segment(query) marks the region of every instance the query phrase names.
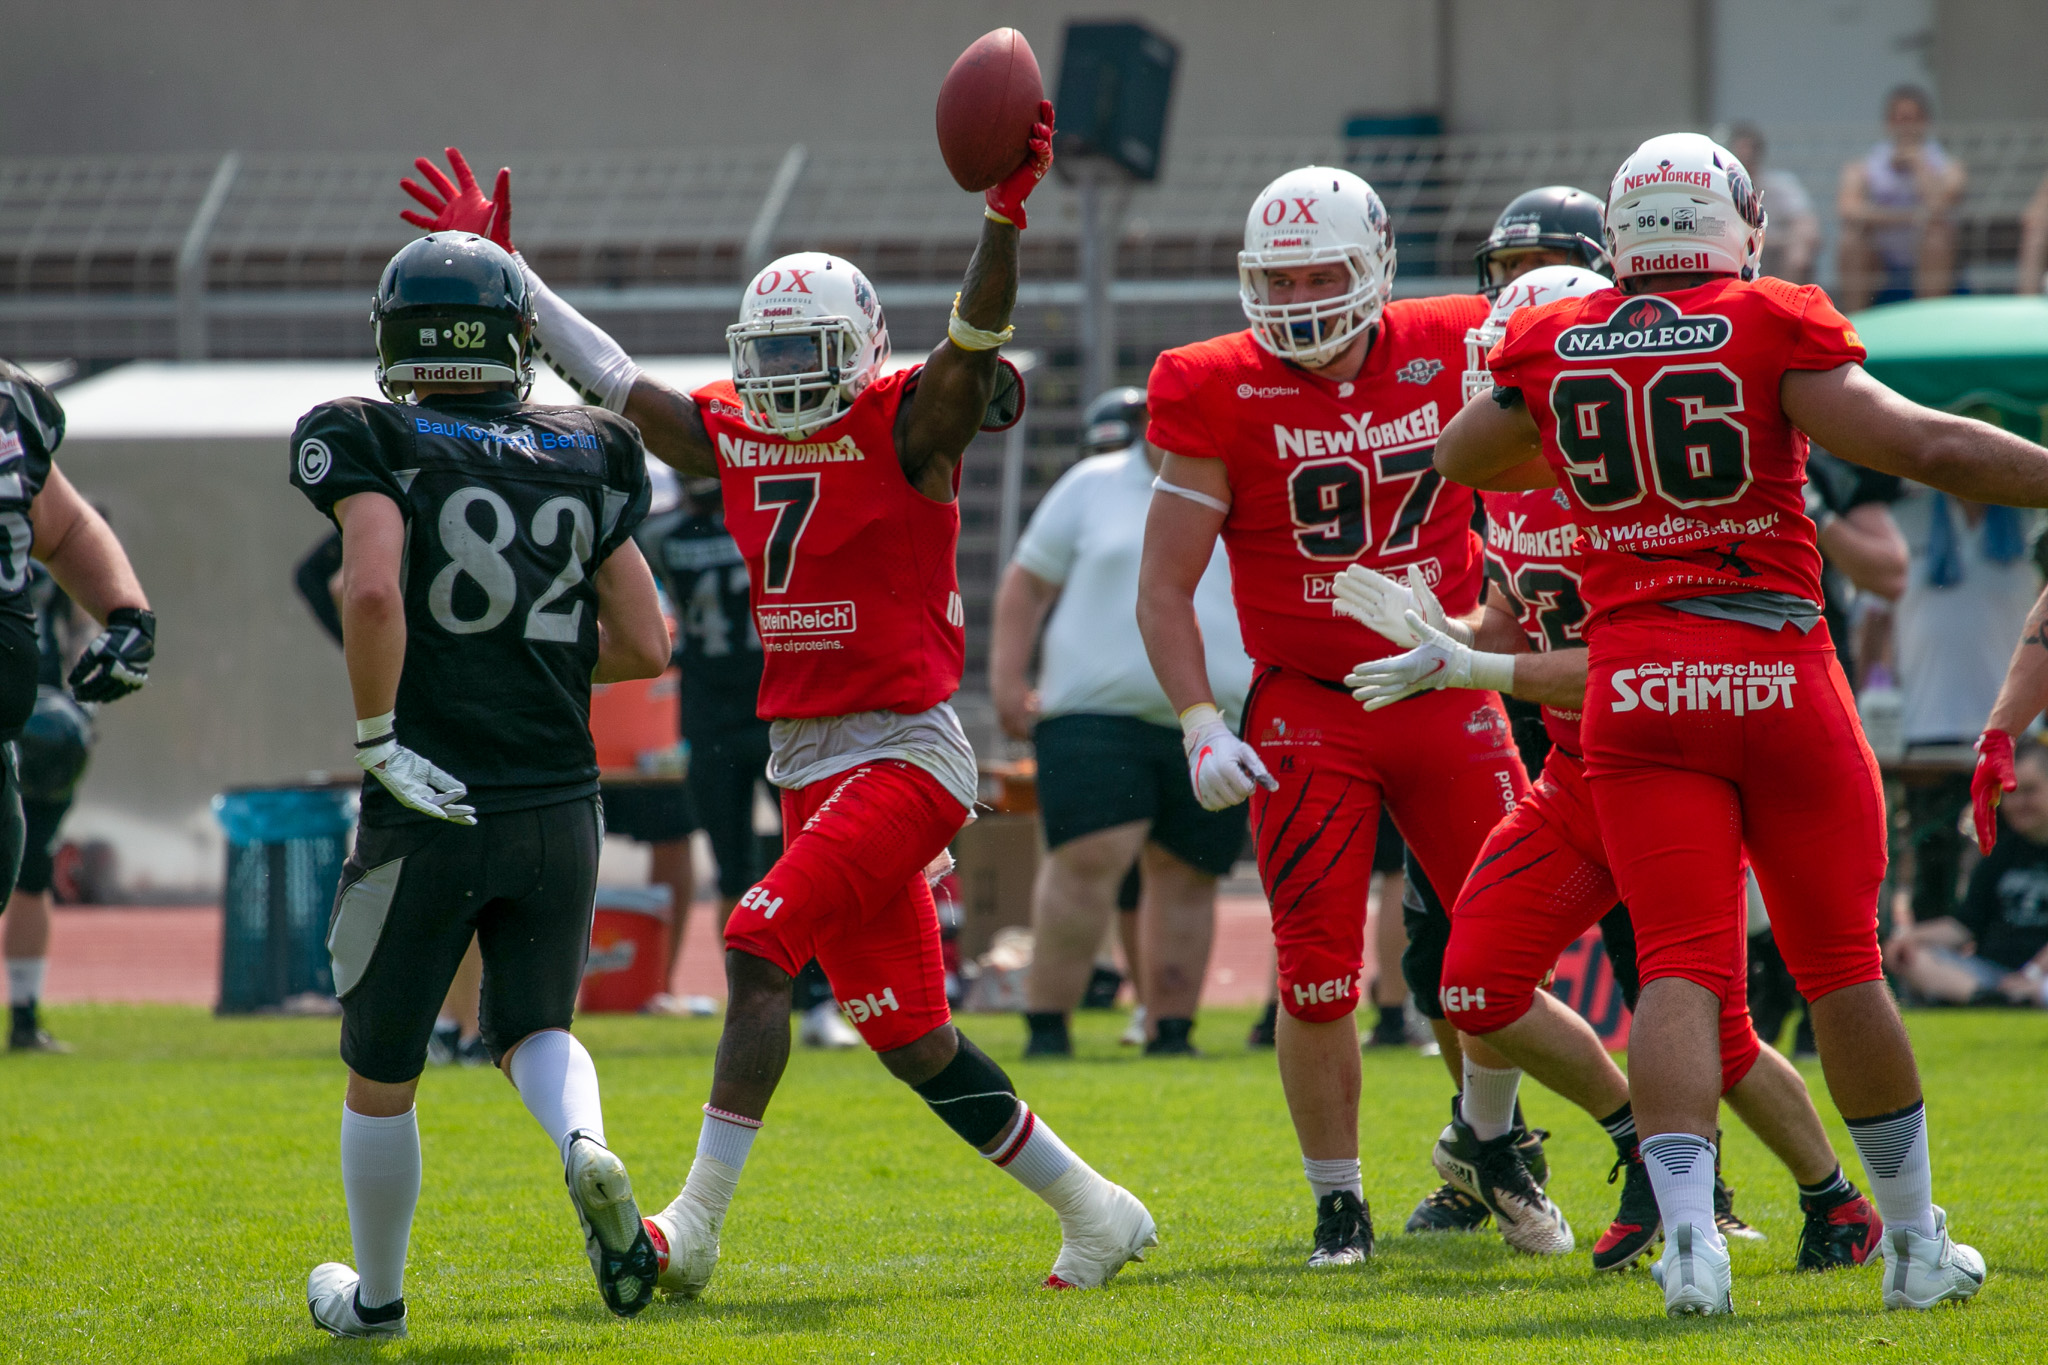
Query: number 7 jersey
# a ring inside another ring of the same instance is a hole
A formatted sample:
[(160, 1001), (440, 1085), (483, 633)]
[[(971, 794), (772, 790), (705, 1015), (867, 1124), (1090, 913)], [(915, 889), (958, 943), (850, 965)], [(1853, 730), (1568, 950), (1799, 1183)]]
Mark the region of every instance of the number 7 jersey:
[(1804, 468), (1809, 443), (1780, 407), (1780, 384), (1787, 370), (1826, 370), (1863, 360), (1864, 350), (1852, 327), (1817, 286), (1725, 277), (1666, 295), (1626, 295), (1611, 289), (1517, 313), (1488, 362), (1496, 385), (1519, 390), (1541, 434), (1544, 455), (1575, 506), (1584, 543), (1583, 589), (1593, 625), (1618, 608), (1637, 603), (1764, 591), (1823, 601), (1814, 525), (1804, 514)]
[(958, 689), (964, 663), (964, 609), (957, 582), (958, 501), (937, 502), (912, 487), (901, 466), (894, 435), (897, 415), (913, 389), (918, 367), (877, 378), (836, 421), (798, 440), (763, 433), (747, 425), (730, 380), (715, 381), (692, 394), (716, 453), (726, 525), (746, 559), (755, 624), (765, 654), (757, 714), (769, 720), (834, 717), (881, 711), (912, 715), (937, 707)]
[(1222, 526), (1246, 650), (1257, 661), (1336, 683), (1358, 662), (1399, 652), (1371, 629), (1333, 612), (1332, 582), (1341, 569), (1356, 562), (1400, 578), (1414, 565), (1453, 616), (1468, 612), (1478, 601), (1481, 579), (1472, 490), (1445, 482), (1432, 466), (1436, 438), (1460, 405), (1465, 332), (1484, 320), (1489, 305), (1481, 295), (1459, 295), (1391, 302), (1356, 380), (1338, 383), (1282, 361), (1257, 345), (1248, 330), (1165, 352), (1156, 361), (1148, 389), (1149, 443), (1176, 456), (1223, 460), (1233, 502)]
[[(408, 528), (401, 572), (407, 638), (396, 708), (397, 739), (463, 781), (480, 814), (532, 808), (596, 794), (597, 767), (588, 725), (590, 681), (599, 653), (595, 572), (647, 514), (649, 486), (643, 448), (631, 423), (602, 409), (527, 405), (501, 392), (437, 396), (413, 406), (348, 397), (318, 406), (302, 419), (292, 438), (292, 481), (324, 515), (351, 494), (380, 492), (398, 505)], [(429, 819), (405, 810), (376, 781), (365, 781), (363, 819), (374, 826)]]

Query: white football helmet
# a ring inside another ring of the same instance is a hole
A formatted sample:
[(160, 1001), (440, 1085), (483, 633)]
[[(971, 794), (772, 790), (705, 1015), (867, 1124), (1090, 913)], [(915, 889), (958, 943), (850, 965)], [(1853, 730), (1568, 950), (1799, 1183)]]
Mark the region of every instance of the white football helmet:
[(1601, 274), (1575, 265), (1553, 265), (1534, 268), (1499, 288), (1486, 320), (1466, 333), (1468, 361), (1463, 377), (1464, 402), (1492, 389), (1492, 378), (1486, 361), (1490, 351), (1501, 341), (1513, 316), (1522, 309), (1539, 306), (1563, 298), (1585, 295), (1614, 287), (1612, 282)]
[[(1257, 344), (1277, 356), (1312, 369), (1330, 363), (1378, 319), (1390, 295), (1397, 261), (1386, 212), (1378, 195), (1364, 180), (1347, 170), (1309, 165), (1273, 180), (1256, 198), (1246, 221), (1244, 248), (1238, 256), (1242, 306)], [(1300, 271), (1307, 266), (1340, 262), (1350, 270), (1352, 286), (1340, 295), (1310, 302), (1271, 303), (1266, 275), (1273, 270)]]
[(849, 261), (825, 253), (807, 252), (780, 257), (758, 273), (747, 287), (738, 321), (726, 330), (734, 382), (749, 427), (795, 440), (835, 421), (880, 373), (892, 351), (882, 310), (872, 285)]
[(1733, 154), (1701, 134), (1676, 133), (1652, 138), (1641, 145), (1615, 173), (1608, 197), (1606, 237), (1617, 280), (1654, 273), (1713, 273), (1755, 278), (1767, 219), (1749, 174)]

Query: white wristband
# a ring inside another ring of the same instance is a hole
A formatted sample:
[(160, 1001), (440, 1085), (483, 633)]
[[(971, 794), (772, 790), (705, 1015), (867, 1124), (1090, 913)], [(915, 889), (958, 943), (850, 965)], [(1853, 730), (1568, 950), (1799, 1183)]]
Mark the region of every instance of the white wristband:
[(536, 308), (536, 339), (542, 360), (589, 401), (622, 415), (641, 370), (614, 340), (546, 286), (522, 255), (514, 253)]
[(357, 735), (357, 743), (364, 744), (375, 742), (393, 734), (395, 729), (395, 710), (370, 718), (356, 721)]
[(966, 322), (958, 312), (960, 294), (956, 293), (948, 324), (948, 337), (956, 347), (970, 351), (985, 351), (999, 348), (1013, 339), (1015, 331), (1014, 325), (1006, 326), (999, 331), (985, 330)]
[(1469, 686), (1473, 688), (1510, 694), (1513, 688), (1515, 655), (1473, 651), (1470, 657)]
[(1220, 710), (1212, 703), (1196, 703), (1179, 714), (1179, 721), (1185, 737), (1190, 737), (1209, 725), (1222, 722)]

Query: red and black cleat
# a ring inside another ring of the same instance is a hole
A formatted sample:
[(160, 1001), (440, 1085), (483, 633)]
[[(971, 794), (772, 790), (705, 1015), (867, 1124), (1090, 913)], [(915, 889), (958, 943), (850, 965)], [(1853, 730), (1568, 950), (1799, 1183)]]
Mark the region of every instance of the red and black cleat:
[(1805, 1216), (1795, 1267), (1798, 1271), (1821, 1271), (1862, 1265), (1877, 1254), (1884, 1233), (1881, 1217), (1868, 1199), (1852, 1188), (1847, 1196), (1824, 1202), (1804, 1195), (1799, 1201)]
[(1618, 1161), (1610, 1172), (1609, 1184), (1620, 1178), (1623, 1185), (1616, 1217), (1595, 1244), (1592, 1259), (1595, 1271), (1618, 1271), (1631, 1266), (1659, 1241), (1661, 1234), (1661, 1215), (1638, 1146), (1625, 1161)]

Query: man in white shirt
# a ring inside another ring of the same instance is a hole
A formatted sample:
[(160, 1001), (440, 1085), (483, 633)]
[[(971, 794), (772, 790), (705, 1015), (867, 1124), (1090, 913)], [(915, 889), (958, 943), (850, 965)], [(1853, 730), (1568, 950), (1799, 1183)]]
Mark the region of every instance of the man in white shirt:
[[(1067, 1016), (1079, 1001), (1123, 879), (1135, 860), (1140, 866), (1138, 985), (1149, 1014), (1147, 1054), (1186, 1054), (1213, 936), (1216, 881), (1232, 866), (1245, 840), (1245, 807), (1204, 811), (1189, 787), (1178, 719), (1152, 672), (1135, 617), (1143, 533), (1159, 456), (1144, 442), (1145, 395), (1128, 387), (1102, 394), (1088, 409), (1085, 447), (1094, 452), (1059, 479), (1042, 500), (1005, 574), (995, 603), (991, 691), (1006, 732), (1036, 740), (1039, 799), (1049, 851), (1034, 889), (1035, 949), (1026, 1018), (1032, 1032), (1026, 1055), (1070, 1055)], [(1224, 554), (1219, 545), (1195, 595), (1210, 679), (1222, 714), (1237, 725), (1252, 669), (1243, 648)], [(1039, 687), (1028, 683), (1029, 655), (1048, 614)]]

